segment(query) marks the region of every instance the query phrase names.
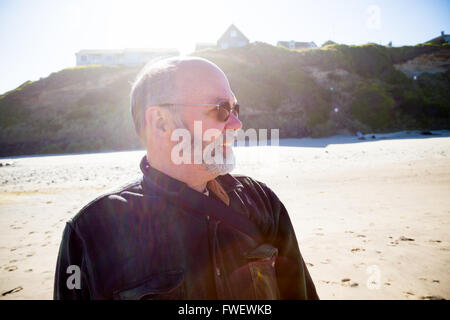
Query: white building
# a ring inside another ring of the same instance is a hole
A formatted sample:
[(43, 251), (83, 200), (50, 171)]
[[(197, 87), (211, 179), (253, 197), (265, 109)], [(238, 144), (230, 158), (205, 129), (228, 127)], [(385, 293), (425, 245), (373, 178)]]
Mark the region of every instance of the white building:
[(126, 49), (122, 50), (82, 50), (76, 53), (76, 65), (78, 66), (95, 64), (104, 65), (118, 65), (135, 66), (144, 64), (155, 58), (162, 58), (175, 56), (179, 56), (179, 51), (175, 49)]

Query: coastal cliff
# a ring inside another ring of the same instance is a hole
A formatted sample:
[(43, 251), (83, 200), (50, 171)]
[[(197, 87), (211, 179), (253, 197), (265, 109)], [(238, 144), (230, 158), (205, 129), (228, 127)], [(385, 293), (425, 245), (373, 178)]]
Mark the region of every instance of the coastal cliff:
[[(333, 44), (321, 48), (295, 51), (262, 43), (254, 43), (245, 47), (232, 49), (203, 51), (191, 54), (209, 59), (223, 69), (242, 108), (241, 117), (245, 128), (280, 128), (280, 137), (322, 137), (340, 133), (347, 134), (422, 129), (450, 129), (450, 47), (446, 45), (423, 45), (393, 48), (371, 44), (356, 46)], [(88, 152), (108, 150), (130, 150), (140, 148), (140, 143), (135, 133), (129, 109), (129, 91), (139, 69), (127, 67), (88, 66), (64, 69), (37, 81), (28, 81), (17, 88), (0, 96), (0, 156), (30, 154)]]

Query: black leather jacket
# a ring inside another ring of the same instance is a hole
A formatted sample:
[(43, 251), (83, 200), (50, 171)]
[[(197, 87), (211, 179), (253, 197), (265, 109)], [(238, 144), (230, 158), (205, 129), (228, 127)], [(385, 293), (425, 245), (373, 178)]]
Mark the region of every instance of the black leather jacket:
[[(131, 184), (93, 200), (65, 225), (57, 262), (54, 289), (54, 299), (318, 299), (315, 287), (300, 253), (295, 234), (286, 209), (277, 197), (264, 183), (258, 182), (246, 176), (224, 175), (216, 178), (230, 199), (230, 207), (252, 220), (261, 232), (261, 237), (259, 242), (227, 224), (178, 205), (174, 199), (189, 196), (192, 200), (200, 202), (208, 198), (204, 194), (192, 191), (187, 185), (150, 167), (144, 157), (140, 165), (145, 176)], [(73, 287), (74, 275), (79, 277), (79, 289)], [(212, 194), (208, 200), (213, 204), (220, 200)], [(71, 269), (73, 265), (80, 267), (78, 275)], [(214, 212), (215, 206), (211, 205), (208, 209)]]

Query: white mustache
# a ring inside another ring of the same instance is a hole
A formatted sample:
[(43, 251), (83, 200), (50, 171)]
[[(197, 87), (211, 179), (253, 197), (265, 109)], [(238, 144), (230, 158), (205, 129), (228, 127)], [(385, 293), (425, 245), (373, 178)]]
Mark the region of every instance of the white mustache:
[[(215, 140), (219, 142), (216, 142), (215, 145), (218, 146), (232, 146), (236, 140), (237, 138), (237, 134), (238, 133), (234, 132), (232, 138), (231, 136), (231, 141), (230, 139), (227, 141), (224, 136), (223, 134), (217, 139)], [(221, 141), (223, 142), (220, 142)]]

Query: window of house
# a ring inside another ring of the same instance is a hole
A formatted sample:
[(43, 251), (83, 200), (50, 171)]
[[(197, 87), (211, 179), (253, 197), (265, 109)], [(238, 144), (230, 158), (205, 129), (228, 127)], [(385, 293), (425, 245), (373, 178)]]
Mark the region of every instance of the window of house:
[(236, 30), (231, 30), (230, 35), (232, 37), (236, 37), (237, 35)]
[(88, 61), (87, 60), (87, 56), (83, 55), (81, 57), (81, 61), (84, 62)]

